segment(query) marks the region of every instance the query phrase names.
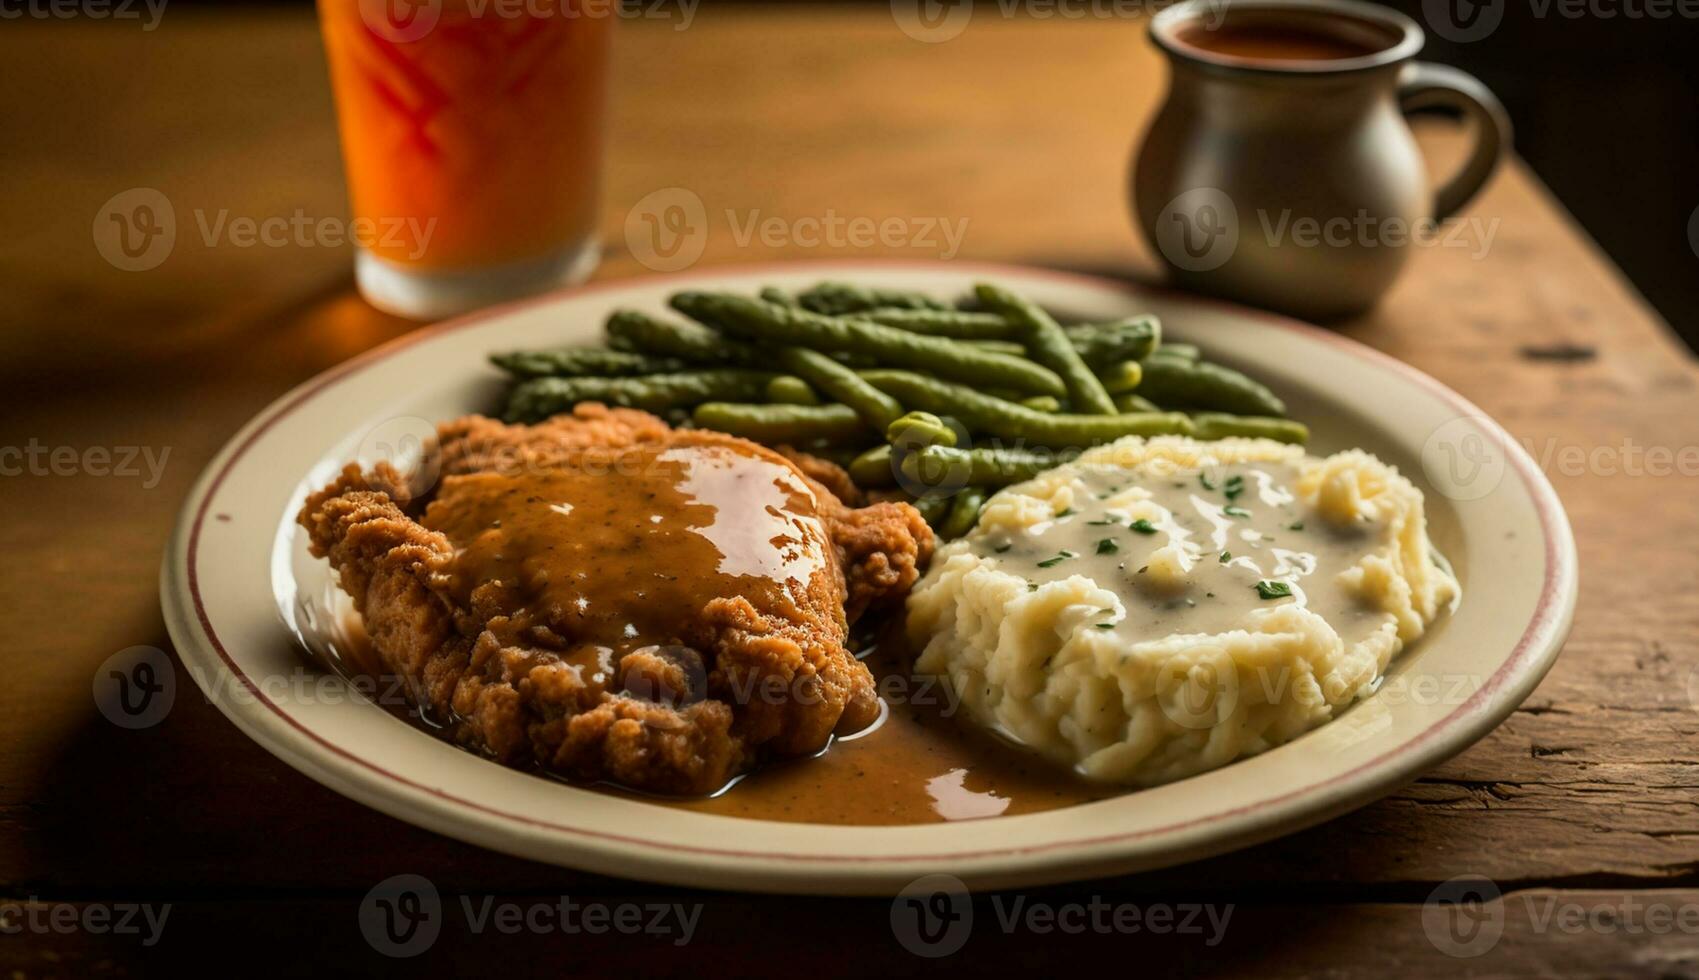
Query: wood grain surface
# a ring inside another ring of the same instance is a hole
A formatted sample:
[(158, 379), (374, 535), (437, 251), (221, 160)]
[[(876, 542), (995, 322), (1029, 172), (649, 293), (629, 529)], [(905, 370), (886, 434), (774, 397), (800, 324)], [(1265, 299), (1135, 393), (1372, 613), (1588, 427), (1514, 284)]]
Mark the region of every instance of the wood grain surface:
[[(1699, 513), (1699, 375), (1691, 358), (1522, 166), (1509, 164), (1469, 212), (1483, 230), (1461, 248), (1422, 248), (1384, 305), (1340, 330), (1438, 377), (1497, 417), (1541, 462), (1570, 512), (1583, 562), (1580, 608), (1564, 656), (1526, 705), (1482, 742), (1387, 799), (1305, 833), (1192, 866), (1024, 895), (1029, 903), (1194, 903), (1235, 910), (1218, 946), (1198, 936), (1003, 931), (992, 895), (977, 899), (972, 939), (950, 960), (915, 959), (894, 939), (890, 902), (770, 899), (664, 889), (511, 860), (383, 817), (307, 780), (250, 743), (186, 683), (166, 721), (143, 731), (120, 730), (97, 713), (90, 687), (104, 659), (135, 644), (169, 649), (157, 605), (157, 568), (176, 509), (202, 466), (245, 419), (296, 382), (412, 326), (369, 310), (354, 296), (345, 248), (237, 246), (201, 233), (216, 216), (343, 216), (346, 207), (322, 51), (309, 10), (206, 15), (169, 8), (155, 31), (116, 21), (8, 22), (0, 34), (7, 181), (0, 182), (1, 369), (6, 397), (0, 446), (70, 447), (78, 473), (0, 476), (0, 617), (8, 673), (0, 692), (0, 892), (76, 910), (124, 902), (172, 906), (158, 944), (86, 927), (23, 929), (0, 935), (0, 966), (24, 976), (165, 973), (208, 960), (248, 972), (373, 972), (387, 968), (570, 975), (642, 968), (652, 974), (911, 971), (936, 968), (1055, 970), (1062, 955), (1113, 956), (1160, 973), (1277, 976), (1699, 976)], [(1140, 19), (1037, 20), (984, 9), (957, 40), (925, 45), (898, 31), (886, 7), (700, 8), (692, 20), (624, 22), (617, 41), (600, 278), (647, 272), (626, 246), (626, 216), (648, 193), (682, 187), (703, 199), (711, 230), (700, 265), (851, 256), (942, 257), (939, 246), (817, 247), (738, 234), (752, 216), (936, 219), (966, 223), (959, 255), (1151, 280), (1156, 266), (1125, 215), (1126, 161), (1165, 84)], [(536, 903), (574, 901), (701, 903), (700, 928), (684, 947), (650, 935), (474, 932), (459, 900)], [(375, 882), (402, 871), (429, 877), (449, 907), (439, 945), (407, 964), (382, 958), (362, 939), (357, 908)], [(157, 188), (175, 207), (180, 237), (168, 261), (148, 272), (120, 272), (95, 252), (90, 229), (108, 198), (133, 187)], [(1483, 875), (1507, 896), (1490, 907), (1503, 936), (1480, 958), (1449, 957), (1424, 924), (1435, 887), (1459, 875)], [(136, 446), (164, 461), (158, 476), (96, 475), (86, 450)], [(1689, 918), (1659, 933), (1633, 911), (1652, 904)], [(1453, 135), (1426, 140), (1440, 169), (1460, 151)]]

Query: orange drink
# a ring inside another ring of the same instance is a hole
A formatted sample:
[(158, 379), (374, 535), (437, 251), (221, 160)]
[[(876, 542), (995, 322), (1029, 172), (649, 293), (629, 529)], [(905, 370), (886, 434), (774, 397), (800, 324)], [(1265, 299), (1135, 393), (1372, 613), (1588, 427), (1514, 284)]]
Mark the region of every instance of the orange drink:
[(417, 318), (443, 315), (586, 278), (597, 260), (596, 238), (608, 43), (615, 11), (606, 0), (319, 0), (318, 7), (332, 76), (352, 211), (358, 287), (378, 307)]

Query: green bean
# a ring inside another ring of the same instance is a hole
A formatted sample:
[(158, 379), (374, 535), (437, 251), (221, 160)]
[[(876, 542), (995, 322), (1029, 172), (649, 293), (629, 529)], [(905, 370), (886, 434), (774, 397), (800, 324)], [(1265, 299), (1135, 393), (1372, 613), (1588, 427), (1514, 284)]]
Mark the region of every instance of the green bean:
[(1016, 333), (1015, 327), (1006, 318), (994, 313), (947, 310), (877, 309), (855, 313), (858, 318), (923, 334), (967, 340), (1006, 340)]
[(1061, 412), (1062, 408), (1062, 403), (1052, 396), (1045, 396), (1041, 395), (1020, 399), (1018, 404), (1035, 411), (1053, 414)]
[(1164, 349), (1160, 349), (1139, 360), (1141, 366), (1155, 362), (1176, 365), (1183, 369), (1188, 369), (1196, 365), (1197, 361), (1169, 353)]
[[(755, 348), (723, 336), (715, 328), (698, 323), (665, 322), (631, 310), (614, 313), (607, 325), (611, 345), (623, 351), (675, 357), (692, 363), (758, 366), (762, 359)], [(964, 340), (997, 341), (1008, 343), (1016, 328), (998, 314), (947, 310), (898, 309), (879, 309), (856, 317), (919, 334)], [(1095, 367), (1104, 367), (1122, 360), (1145, 358), (1156, 348), (1158, 329), (1152, 317), (1138, 317), (1116, 323), (1069, 326), (1064, 329), (1083, 358)], [(770, 287), (763, 291), (763, 298), (780, 306), (778, 292)], [(998, 353), (1017, 353), (1013, 347), (985, 345)], [(875, 360), (859, 355), (852, 359), (871, 367)], [(1164, 352), (1190, 345), (1169, 345), (1160, 349)]]
[(869, 382), (901, 401), (905, 406), (960, 419), (970, 431), (987, 433), (1006, 439), (1018, 439), (1032, 445), (1061, 449), (1097, 445), (1130, 435), (1189, 434), (1192, 428), (1189, 418), (1174, 412), (1106, 415), (1050, 414), (994, 398), (966, 386), (953, 384), (907, 371), (877, 369), (861, 373)]
[(863, 287), (847, 283), (826, 281), (819, 283), (798, 295), (797, 300), (802, 307), (816, 313), (833, 316), (880, 308), (925, 309), (948, 309), (947, 305), (917, 292)]
[(1285, 404), (1265, 386), (1237, 371), (1207, 362), (1190, 363), (1170, 358), (1152, 357), (1144, 361), (1144, 379), (1138, 391), (1145, 397), (1169, 409), (1188, 409), (1256, 416), (1285, 416)]
[(712, 401), (697, 406), (692, 417), (697, 426), (716, 430), (767, 444), (806, 445), (819, 442), (839, 443), (868, 438), (868, 431), (854, 411), (847, 406), (834, 404), (818, 406), (747, 404)]
[(937, 529), (938, 536), (945, 539), (956, 539), (966, 534), (974, 527), (986, 497), (985, 489), (977, 486), (968, 486), (958, 491), (953, 500), (949, 511)]
[(1025, 346), (1017, 342), (992, 339), (965, 339), (957, 342), (972, 346), (979, 350), (988, 351), (1019, 357), (1024, 357), (1028, 354)]
[(903, 406), (895, 399), (866, 382), (852, 369), (819, 352), (801, 347), (790, 347), (779, 350), (778, 359), (785, 367), (828, 396), (852, 408), (871, 429), (881, 432), (903, 414)]
[(855, 457), (846, 469), (855, 484), (863, 489), (895, 486), (895, 471), (892, 464), (893, 450), (890, 444), (880, 444), (869, 449)]
[[(1142, 315), (1108, 323), (1073, 325), (1062, 328), (1087, 364), (1099, 369), (1127, 360), (1139, 360), (1157, 350), (1160, 339), (1160, 325), (1154, 316)], [(995, 341), (1010, 342), (1017, 334), (1016, 326), (1000, 314), (985, 312), (890, 309), (856, 313), (857, 318), (924, 334), (990, 343)]]
[(1300, 445), (1307, 442), (1309, 435), (1307, 427), (1301, 423), (1289, 419), (1260, 416), (1245, 416), (1205, 412), (1192, 415), (1198, 439), (1213, 440), (1232, 437), (1261, 438)]
[(1043, 366), (1022, 358), (980, 350), (953, 340), (911, 333), (900, 329), (852, 319), (828, 317), (802, 310), (781, 308), (756, 300), (725, 294), (680, 293), (671, 298), (675, 309), (751, 339), (790, 346), (804, 346), (823, 351), (847, 351), (875, 356), (883, 363), (920, 369), (985, 386), (1006, 386), (1031, 394), (1064, 394), (1066, 390), (1061, 378)]
[(876, 367), (880, 364), (876, 358), (869, 356), (844, 352), (829, 352), (828, 356), (839, 363), (858, 370)]
[(913, 480), (921, 480), (926, 472), (950, 472), (964, 475), (971, 484), (999, 487), (1029, 479), (1072, 458), (1074, 453), (998, 447), (963, 449), (931, 445), (904, 457), (900, 465), (904, 475)]
[(562, 348), (556, 349), (517, 351), (490, 355), (490, 362), (518, 378), (555, 376), (562, 377), (585, 376), (624, 376), (663, 373), (682, 369), (687, 366), (683, 360), (640, 353), (594, 348)]
[(1160, 323), (1154, 316), (1141, 315), (1109, 323), (1080, 325), (1065, 327), (1064, 331), (1076, 350), (1087, 364), (1096, 369), (1103, 369), (1122, 361), (1143, 359), (1159, 348), (1161, 333)]
[(1101, 380), (1106, 390), (1112, 395), (1128, 394), (1138, 388), (1143, 378), (1143, 369), (1139, 361), (1130, 360), (1121, 362), (1102, 374)]
[(920, 513), (929, 526), (936, 528), (947, 516), (951, 500), (949, 496), (941, 494), (933, 495), (928, 494), (915, 499), (912, 504)]
[(1114, 399), (1118, 410), (1124, 413), (1136, 413), (1161, 412), (1160, 408), (1135, 392), (1117, 395)]
[[(1066, 385), (1066, 392), (1075, 410), (1090, 414), (1113, 414), (1116, 410), (1107, 392), (1077, 351), (1060, 325), (1036, 304), (992, 284), (981, 283), (974, 289), (980, 301), (995, 312), (1002, 313), (1017, 325), (1020, 339), (1026, 344), (1034, 359), (1059, 374)], [(1056, 392), (1035, 392), (1042, 394), (1060, 394)]]
[(607, 322), (606, 329), (612, 341), (623, 348), (648, 354), (674, 357), (700, 364), (722, 364), (740, 366), (758, 366), (763, 361), (755, 350), (747, 345), (727, 338), (716, 331), (700, 324), (662, 321), (636, 311), (617, 311)]
[(897, 451), (907, 451), (929, 445), (954, 446), (958, 440), (957, 432), (934, 413), (914, 410), (893, 421), (884, 431), (887, 440)]
[(803, 405), (820, 405), (821, 400), (817, 392), (802, 378), (790, 375), (781, 375), (768, 382), (765, 393), (767, 400), (773, 403)]
[(1163, 356), (1171, 356), (1183, 360), (1195, 362), (1201, 359), (1201, 351), (1196, 345), (1184, 343), (1166, 343), (1161, 345), (1151, 354)]
[(708, 401), (733, 399), (747, 401), (760, 400), (773, 374), (766, 372), (726, 368), (620, 378), (536, 378), (519, 383), (510, 394), (503, 418), (510, 422), (534, 422), (569, 409), (578, 402), (592, 401), (660, 413), (672, 408), (693, 406)]

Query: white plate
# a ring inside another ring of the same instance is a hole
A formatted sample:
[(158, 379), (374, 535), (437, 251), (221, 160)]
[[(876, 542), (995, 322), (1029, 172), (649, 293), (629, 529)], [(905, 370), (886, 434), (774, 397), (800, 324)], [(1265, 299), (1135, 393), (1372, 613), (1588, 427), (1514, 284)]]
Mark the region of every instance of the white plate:
[[(1219, 853), (1309, 826), (1374, 800), (1472, 743), (1512, 712), (1550, 667), (1570, 626), (1578, 583), (1574, 541), (1557, 497), (1532, 461), (1503, 430), (1446, 387), (1393, 359), (1318, 328), (1196, 298), (1140, 291), (1105, 280), (1014, 267), (876, 262), (778, 265), (603, 283), (422, 330), (335, 368), (284, 396), (249, 423), (213, 461), (185, 505), (162, 572), (162, 603), (184, 665), (237, 727), (284, 761), (341, 793), (416, 825), (512, 854), (604, 873), (687, 885), (813, 893), (894, 893), (921, 875), (943, 871), (976, 888), (1045, 883), (1146, 869)], [(1273, 751), (1191, 779), (1114, 799), (1037, 814), (911, 827), (842, 827), (747, 820), (688, 812), (591, 792), (504, 768), (420, 733), (380, 708), (317, 683), (297, 640), (322, 618), (329, 574), (305, 556), (291, 519), (305, 492), (374, 443), (393, 443), (433, 421), (495, 406), (502, 379), (483, 359), (493, 349), (598, 341), (605, 316), (618, 306), (662, 312), (666, 295), (685, 287), (752, 291), (765, 284), (796, 289), (826, 277), (954, 295), (983, 278), (1001, 282), (1068, 316), (1102, 319), (1155, 310), (1171, 336), (1202, 344), (1211, 356), (1253, 372), (1287, 397), (1294, 414), (1312, 424), (1318, 452), (1362, 445), (1414, 477), (1427, 490), (1433, 535), (1466, 586), (1461, 608), (1395, 664), (1384, 686), (1334, 722)]]

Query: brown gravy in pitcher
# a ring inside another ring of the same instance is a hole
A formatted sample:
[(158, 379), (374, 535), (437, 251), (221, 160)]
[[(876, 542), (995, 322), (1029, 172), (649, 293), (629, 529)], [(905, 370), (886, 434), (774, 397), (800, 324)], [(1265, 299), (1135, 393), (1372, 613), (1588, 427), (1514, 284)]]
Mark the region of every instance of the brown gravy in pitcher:
[(1207, 17), (1187, 23), (1178, 30), (1174, 39), (1182, 45), (1210, 55), (1241, 61), (1279, 63), (1341, 61), (1371, 56), (1389, 48), (1399, 40), (1371, 24), (1340, 16), (1292, 11), (1245, 11), (1231, 14), (1218, 23)]

